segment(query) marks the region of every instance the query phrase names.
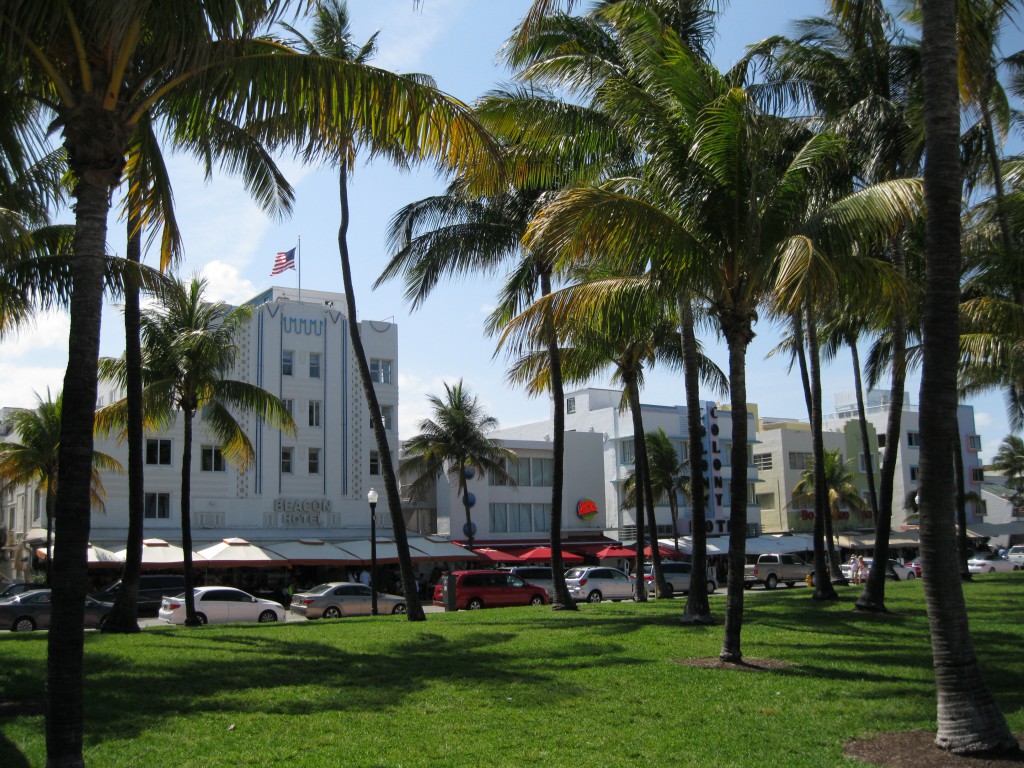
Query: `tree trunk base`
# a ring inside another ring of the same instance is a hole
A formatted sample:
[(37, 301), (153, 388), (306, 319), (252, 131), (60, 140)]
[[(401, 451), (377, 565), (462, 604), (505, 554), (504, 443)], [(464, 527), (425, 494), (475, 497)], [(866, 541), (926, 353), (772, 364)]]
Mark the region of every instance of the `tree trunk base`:
[(819, 587), (816, 586), (812, 595), (812, 600), (831, 601), (838, 601), (839, 597), (837, 593), (830, 582)]
[(575, 601), (571, 600), (567, 602), (563, 602), (553, 601), (551, 604), (552, 611), (578, 611), (578, 606)]
[(831, 579), (831, 583), (835, 586), (850, 586), (850, 580), (844, 576), (840, 576), (840, 577)]
[(961, 582), (973, 582), (973, 575), (968, 571), (964, 571), (960, 573)]
[(738, 652), (728, 652), (724, 651), (720, 653), (719, 660), (723, 663), (742, 664), (742, 654)]
[(980, 741), (974, 738), (961, 742), (949, 738), (945, 738), (940, 734), (936, 736), (935, 744), (938, 749), (966, 757), (977, 758), (1019, 758), (1024, 756), (1024, 751), (1011, 733), (1004, 736), (994, 736), (992, 740)]
[(122, 622), (108, 618), (101, 628), (101, 632), (105, 634), (134, 634), (142, 631), (138, 624), (134, 619)]
[(855, 605), (855, 610), (860, 611), (873, 613), (886, 614), (889, 612), (884, 603), (877, 603), (867, 600), (859, 599)]
[(416, 622), (426, 621), (426, 615), (422, 605), (417, 604), (415, 607), (409, 608), (407, 606), (407, 621)]
[(717, 623), (714, 617), (711, 613), (693, 614), (685, 610), (680, 620), (680, 625), (685, 626), (711, 626)]

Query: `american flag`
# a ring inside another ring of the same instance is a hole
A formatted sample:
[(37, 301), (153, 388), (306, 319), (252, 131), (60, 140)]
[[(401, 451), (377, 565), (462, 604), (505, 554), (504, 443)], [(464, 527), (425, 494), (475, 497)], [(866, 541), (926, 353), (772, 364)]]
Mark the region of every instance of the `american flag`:
[(271, 275), (278, 275), (286, 270), (295, 268), (295, 255), (296, 249), (294, 248), (288, 251), (277, 253)]

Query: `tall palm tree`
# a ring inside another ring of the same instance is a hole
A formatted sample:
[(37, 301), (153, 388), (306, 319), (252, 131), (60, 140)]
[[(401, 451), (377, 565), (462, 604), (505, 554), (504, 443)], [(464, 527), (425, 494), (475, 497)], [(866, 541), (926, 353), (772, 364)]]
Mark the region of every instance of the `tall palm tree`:
[(468, 108), (437, 90), (421, 76), (403, 76), (372, 67), (365, 63), (375, 52), (374, 38), (360, 48), (353, 43), (345, 0), (325, 0), (317, 5), (310, 39), (302, 38), (305, 51), (329, 61), (342, 63), (358, 83), (356, 107), (337, 114), (330, 102), (313, 98), (294, 113), (280, 113), (267, 125), (270, 135), (298, 147), (307, 161), (322, 159), (337, 166), (340, 213), (338, 243), (351, 343), (376, 440), (398, 556), (409, 621), (425, 621), (425, 614), (420, 605), (393, 460), (359, 330), (356, 301), (347, 236), (350, 221), (348, 185), (360, 147), (403, 166), (430, 157), (459, 172), (474, 164), (494, 171), (495, 149), (487, 133), (474, 121)]
[(434, 415), (420, 422), (420, 433), (408, 440), (404, 447), (407, 460), (402, 466), (402, 474), (411, 481), (410, 490), (417, 495), (430, 489), (441, 475), (446, 475), (457, 490), (464, 507), (466, 521), (464, 530), (468, 540), (468, 547), (472, 552), (474, 545), (474, 525), (471, 518), (472, 499), (466, 481), (478, 472), (481, 478), (489, 477), (493, 483), (515, 485), (514, 479), (508, 471), (509, 464), (519, 461), (514, 453), (486, 435), (497, 427), (497, 420), (485, 413), (479, 399), (468, 390), (460, 379), (455, 385), (445, 384), (445, 394), (443, 398), (433, 395), (428, 397)]
[(993, 468), (1004, 474), (1006, 486), (1013, 491), (1014, 504), (1017, 506), (1024, 505), (1024, 439), (1012, 434), (1004, 438), (992, 462)]
[[(0, 442), (0, 491), (8, 491), (20, 486), (28, 486), (44, 491), (46, 521), (46, 584), (50, 587), (53, 555), (53, 523), (56, 511), (57, 489), (59, 469), (60, 428), (63, 401), (60, 394), (53, 400), (48, 390), (46, 397), (38, 396), (36, 408), (14, 411), (10, 420), (18, 437), (17, 441)], [(92, 458), (91, 499), (94, 508), (103, 510), (105, 497), (100, 471), (123, 471), (120, 463), (110, 455), (95, 451)]]
[[(646, 432), (645, 439), (651, 484), (655, 503), (666, 501), (669, 505), (672, 522), (675, 550), (679, 550), (679, 533), (678, 526), (679, 504), (678, 494), (688, 494), (689, 480), (688, 461), (681, 457), (677, 449), (663, 428), (659, 427), (658, 432)], [(623, 505), (628, 507), (635, 499), (636, 475), (635, 471), (628, 475), (624, 483)]]
[(960, 209), (962, 201), (959, 143), (958, 57), (956, 31), (956, 0), (922, 0), (925, 146), (928, 160), (924, 170), (926, 209), (926, 289), (923, 328), (923, 358), (920, 400), (922, 412), (931, 416), (921, 422), (920, 480), (919, 493), (921, 512), (920, 533), (926, 602), (936, 678), (938, 747), (958, 753), (1013, 752), (1019, 748), (999, 707), (984, 682), (973, 647), (957, 563), (946, 555), (955, 548), (951, 446), (957, 441), (953, 428), (958, 398), (956, 373), (959, 354), (957, 312), (960, 288)]
[[(272, 426), (294, 432), (294, 422), (280, 399), (258, 386), (230, 378), (238, 349), (237, 337), (251, 318), (251, 307), (245, 305), (233, 308), (223, 303), (206, 300), (206, 281), (194, 278), (187, 282), (173, 281), (154, 308), (143, 313), (141, 328), (143, 343), (142, 375), (144, 412), (153, 426), (167, 426), (181, 413), (183, 424), (183, 450), (181, 470), (181, 524), (185, 579), (186, 625), (197, 625), (193, 588), (191, 517), (191, 464), (194, 424), (198, 416), (219, 444), (224, 458), (244, 468), (256, 457), (254, 448), (234, 413), (251, 413)], [(102, 374), (123, 386), (128, 372), (127, 359), (123, 358), (102, 360)], [(126, 419), (127, 401), (122, 400), (100, 411), (98, 422), (107, 428)]]

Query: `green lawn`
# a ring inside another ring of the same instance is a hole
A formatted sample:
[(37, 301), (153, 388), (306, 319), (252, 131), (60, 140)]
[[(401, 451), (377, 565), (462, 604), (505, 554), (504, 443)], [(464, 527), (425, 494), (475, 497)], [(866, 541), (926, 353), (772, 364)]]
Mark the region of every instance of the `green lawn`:
[[(815, 605), (805, 588), (746, 595), (745, 656), (786, 660), (795, 665), (770, 672), (700, 669), (678, 663), (680, 659), (718, 655), (723, 628), (681, 628), (677, 622), (684, 601), (585, 605), (574, 615), (529, 608), (430, 615), (425, 623), (410, 624), (402, 617), (365, 618), (303, 624), (148, 629), (135, 637), (87, 635), (86, 761), (91, 766), (619, 766), (842, 766), (845, 740), (885, 730), (933, 729), (935, 704), (921, 583), (888, 584), (890, 616), (853, 615), (854, 588), (846, 588), (838, 605)], [(1024, 730), (1024, 599), (1024, 574), (989, 575), (966, 587), (975, 644), (987, 677), (1017, 733)], [(45, 676), (46, 637), (41, 634), (0, 637), (0, 701), (39, 701)], [(0, 766), (45, 765), (43, 717), (29, 714), (11, 716), (0, 709)], [(715, 596), (711, 604), (721, 622), (725, 599)]]

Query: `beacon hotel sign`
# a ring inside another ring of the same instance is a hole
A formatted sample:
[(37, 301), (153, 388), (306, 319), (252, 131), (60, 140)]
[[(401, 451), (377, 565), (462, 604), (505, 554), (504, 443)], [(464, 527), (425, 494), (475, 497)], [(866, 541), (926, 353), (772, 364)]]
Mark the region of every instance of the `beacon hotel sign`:
[(317, 528), (325, 526), (331, 513), (331, 500), (327, 498), (314, 498), (310, 499), (282, 497), (275, 499), (273, 509), (277, 527), (286, 528)]

